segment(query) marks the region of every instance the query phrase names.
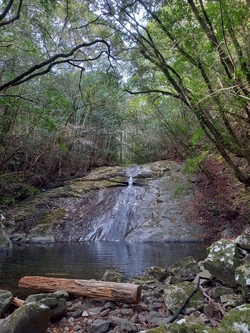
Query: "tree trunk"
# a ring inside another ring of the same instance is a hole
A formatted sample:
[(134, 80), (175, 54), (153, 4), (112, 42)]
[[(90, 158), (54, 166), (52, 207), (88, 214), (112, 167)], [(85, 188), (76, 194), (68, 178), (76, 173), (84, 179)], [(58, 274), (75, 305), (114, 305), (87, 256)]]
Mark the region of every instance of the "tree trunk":
[(124, 283), (119, 283), (103, 281), (87, 280), (72, 279), (58, 278), (54, 278), (35, 276), (27, 276), (20, 279), (18, 286), (25, 288), (29, 288), (46, 292), (53, 292), (57, 290), (64, 290), (68, 292), (68, 293), (86, 296), (93, 298), (105, 299), (108, 300), (119, 301), (129, 303), (138, 303), (140, 299), (141, 294), (141, 290), (140, 286), (134, 284)]

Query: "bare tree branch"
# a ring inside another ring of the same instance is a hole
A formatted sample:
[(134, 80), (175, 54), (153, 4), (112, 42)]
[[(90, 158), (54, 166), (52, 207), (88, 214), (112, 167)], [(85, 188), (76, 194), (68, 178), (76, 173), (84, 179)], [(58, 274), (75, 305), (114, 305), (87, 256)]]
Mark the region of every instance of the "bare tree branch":
[[(97, 39), (97, 40), (87, 43), (82, 43), (73, 48), (72, 50), (67, 53), (60, 53), (53, 56), (45, 61), (44, 61), (39, 64), (37, 64), (18, 76), (6, 83), (0, 86), (0, 91), (5, 90), (10, 87), (19, 85), (37, 76), (39, 76), (48, 73), (51, 69), (54, 66), (61, 63), (69, 62), (68, 58), (72, 56), (78, 50), (85, 47), (89, 47), (93, 45), (101, 43), (102, 44), (106, 45), (107, 49), (106, 53), (110, 56), (110, 46), (108, 42), (102, 39)], [(96, 57), (91, 59), (82, 60), (82, 62), (86, 61), (90, 61), (98, 59), (105, 51), (101, 51), (99, 55)], [(43, 68), (45, 68), (45, 69), (37, 73), (36, 71)], [(61, 58), (63, 58), (66, 60), (62, 60), (56, 61), (56, 60)]]
[[(0, 22), (0, 27), (3, 26), (8, 25), (12, 23), (20, 18), (20, 14), (23, 0), (19, 0), (19, 4), (18, 8), (17, 13), (14, 17), (9, 20), (4, 22)], [(13, 5), (14, 0), (10, 0), (6, 8), (2, 14), (0, 16), (0, 21), (2, 21), (6, 16)]]

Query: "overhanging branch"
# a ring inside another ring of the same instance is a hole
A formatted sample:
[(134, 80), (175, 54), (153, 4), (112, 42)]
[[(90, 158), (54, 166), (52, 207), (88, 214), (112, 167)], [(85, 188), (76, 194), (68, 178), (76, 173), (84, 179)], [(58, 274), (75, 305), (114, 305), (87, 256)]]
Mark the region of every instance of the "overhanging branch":
[(180, 99), (179, 95), (175, 94), (171, 92), (163, 91), (165, 90), (156, 89), (141, 91), (131, 91), (127, 89), (124, 89), (124, 91), (130, 93), (128, 94), (136, 95), (141, 94), (158, 93)]
[[(70, 62), (69, 61), (68, 57), (69, 58), (78, 50), (85, 47), (89, 47), (100, 43), (106, 45), (107, 49), (106, 53), (110, 55), (110, 46), (108, 42), (102, 39), (97, 39), (97, 40), (87, 43), (82, 43), (73, 48), (72, 50), (67, 53), (60, 53), (53, 56), (45, 61), (42, 62), (32, 67), (20, 75), (16, 77), (8, 82), (0, 86), (0, 91), (5, 90), (12, 86), (16, 86), (21, 84), (35, 77), (35, 76), (39, 76), (48, 73), (51, 69), (54, 66), (60, 63)], [(97, 57), (84, 60), (82, 60), (82, 62), (87, 61), (91, 61), (96, 59), (99, 58), (104, 51), (101, 51), (98, 55)], [(37, 72), (38, 70), (44, 68), (46, 68), (45, 69), (39, 72)], [(58, 60), (56, 59), (61, 59), (59, 58), (63, 58), (66, 60)]]

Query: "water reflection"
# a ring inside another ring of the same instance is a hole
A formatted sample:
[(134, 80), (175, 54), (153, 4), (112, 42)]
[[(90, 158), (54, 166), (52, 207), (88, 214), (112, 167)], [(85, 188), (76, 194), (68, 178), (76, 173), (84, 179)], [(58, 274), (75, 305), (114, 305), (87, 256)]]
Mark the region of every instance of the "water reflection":
[(24, 292), (17, 288), (18, 281), (21, 277), (29, 275), (35, 275), (83, 279), (100, 279), (107, 268), (115, 268), (122, 273), (128, 278), (142, 274), (145, 269), (151, 266), (155, 266), (166, 267), (186, 256), (191, 255), (197, 260), (203, 260), (206, 256), (206, 249), (209, 244), (193, 243), (134, 243), (112, 242), (103, 242), (84, 242), (71, 244), (65, 243), (60, 243), (48, 245), (33, 245), (15, 246), (12, 251), (0, 253), (0, 277), (1, 289), (7, 289), (13, 292), (14, 296), (20, 296)]

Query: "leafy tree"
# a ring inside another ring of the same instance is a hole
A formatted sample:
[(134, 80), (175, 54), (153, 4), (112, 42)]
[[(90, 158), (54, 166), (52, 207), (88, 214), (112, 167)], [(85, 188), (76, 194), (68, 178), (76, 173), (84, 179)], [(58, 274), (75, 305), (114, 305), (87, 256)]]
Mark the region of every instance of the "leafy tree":
[[(150, 73), (157, 72), (157, 81), (154, 76), (147, 75), (144, 88), (139, 91), (144, 93), (155, 92), (180, 100), (196, 117), (203, 131), (233, 170), (237, 178), (246, 185), (250, 185), (249, 165), (250, 161), (249, 140), (248, 136), (250, 108), (249, 99), (249, 50), (247, 46), (249, 42), (249, 6), (243, 2), (234, 0), (228, 1), (221, 0), (217, 2), (195, 2), (190, 0), (186, 2), (181, 0), (164, 2), (158, 1), (143, 1), (139, 0), (132, 3), (118, 0), (103, 2), (103, 10), (108, 18), (113, 22), (114, 28), (124, 34), (125, 44), (132, 48), (136, 47), (141, 56), (146, 59), (151, 68)], [(131, 94), (140, 92), (132, 90)]]

